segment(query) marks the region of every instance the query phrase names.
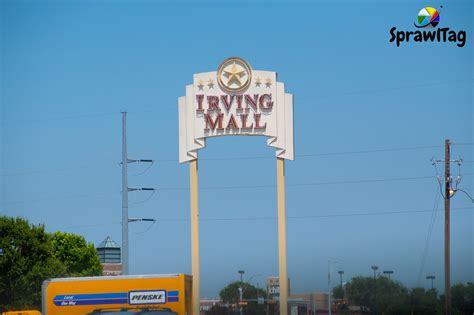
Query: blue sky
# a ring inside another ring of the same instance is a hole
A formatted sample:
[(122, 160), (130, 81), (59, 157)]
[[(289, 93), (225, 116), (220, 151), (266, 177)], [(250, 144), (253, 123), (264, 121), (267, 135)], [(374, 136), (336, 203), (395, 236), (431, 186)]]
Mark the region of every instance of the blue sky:
[[(147, 224), (134, 223), (130, 227), (131, 273), (191, 273), (188, 175), (190, 166), (178, 164), (178, 139), (177, 102), (195, 73), (215, 70), (221, 61), (230, 56), (241, 56), (255, 69), (275, 71), (295, 100), (295, 161), (286, 163), (288, 270), (293, 292), (327, 291), (328, 259), (337, 260), (333, 270), (345, 270), (345, 281), (356, 275), (371, 275), (371, 264), (395, 271), (393, 277), (410, 287), (430, 285), (424, 277), (431, 272), (437, 276), (436, 287), (443, 288), (443, 212), (436, 213), (424, 267), (420, 273), (422, 256), (439, 190), (430, 157), (443, 158), (444, 138), (453, 140), (453, 158), (464, 158), (462, 188), (473, 193), (473, 98), (472, 1), (353, 1), (275, 2), (55, 1), (7, 1), (1, 1), (1, 102), (0, 121), (1, 175), (0, 214), (25, 217), (33, 223), (44, 223), (48, 229), (79, 233), (96, 245), (108, 235), (121, 242), (121, 167), (121, 110), (128, 110), (129, 157), (156, 159), (154, 166), (142, 176), (144, 165), (130, 165), (130, 187), (156, 187), (159, 191), (147, 202), (148, 193), (130, 194), (130, 217), (155, 217), (159, 222), (149, 229)], [(266, 277), (278, 274), (276, 191), (276, 164), (273, 150), (259, 137), (229, 137), (209, 140), (206, 149), (200, 152), (200, 219), (202, 296), (216, 296), (220, 288), (239, 277), (237, 270), (242, 269), (253, 284), (263, 286)], [(452, 283), (474, 280), (473, 226), (474, 216), (471, 202), (461, 194), (452, 199)], [(440, 8), (440, 26), (469, 32), (466, 47), (460, 48), (452, 43), (404, 43), (399, 47), (390, 42), (389, 28), (411, 31), (418, 12), (425, 6)]]

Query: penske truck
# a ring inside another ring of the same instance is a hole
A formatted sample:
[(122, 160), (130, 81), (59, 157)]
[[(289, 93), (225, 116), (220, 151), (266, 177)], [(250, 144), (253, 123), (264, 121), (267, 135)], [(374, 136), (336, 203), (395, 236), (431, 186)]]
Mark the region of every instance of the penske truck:
[(42, 289), (42, 315), (192, 315), (192, 277), (184, 274), (168, 274), (164, 275), (146, 275), (112, 276), (49, 279), (43, 282)]

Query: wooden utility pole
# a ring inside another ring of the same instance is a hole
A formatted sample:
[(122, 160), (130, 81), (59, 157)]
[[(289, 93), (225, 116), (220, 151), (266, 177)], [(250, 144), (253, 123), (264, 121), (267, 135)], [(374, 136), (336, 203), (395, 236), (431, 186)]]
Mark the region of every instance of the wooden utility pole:
[(445, 225), (444, 229), (445, 235), (445, 242), (444, 246), (445, 252), (444, 260), (445, 264), (444, 268), (445, 276), (445, 315), (451, 315), (451, 300), (450, 277), (450, 208), (451, 186), (450, 161), (450, 143), (449, 139), (446, 139), (445, 142), (445, 183), (444, 204), (445, 208)]

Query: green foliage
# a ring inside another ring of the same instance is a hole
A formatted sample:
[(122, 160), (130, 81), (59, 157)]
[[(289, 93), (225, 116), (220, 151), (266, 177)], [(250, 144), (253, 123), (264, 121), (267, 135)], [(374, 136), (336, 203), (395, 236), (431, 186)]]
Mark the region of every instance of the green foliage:
[(3, 256), (0, 257), (0, 304), (2, 309), (19, 309), (26, 308), (39, 309), (41, 298), (41, 285), (43, 280), (49, 277), (62, 276), (66, 274), (65, 269), (61, 262), (52, 256), (52, 247), (49, 241), (49, 236), (42, 225), (35, 226), (29, 224), (26, 220), (19, 218), (11, 218), (2, 216), (0, 219), (0, 246), (3, 250)]
[(265, 309), (264, 305), (258, 305), (258, 302), (255, 300), (259, 297), (266, 297), (266, 292), (262, 289), (256, 287), (248, 283), (244, 282), (237, 281), (231, 283), (221, 290), (219, 294), (223, 302), (231, 304), (235, 304), (239, 302), (239, 287), (243, 287), (242, 296), (243, 300), (254, 300), (252, 301), (248, 301), (248, 304), (244, 308), (244, 314), (265, 314)]
[(43, 281), (50, 278), (83, 275), (100, 275), (101, 267), (92, 244), (87, 244), (81, 236), (64, 233), (51, 234), (46, 232), (43, 225), (30, 225), (26, 219), (0, 216), (0, 248), (4, 251), (0, 259), (0, 311), (7, 310), (41, 309), (41, 286)]
[(428, 314), (442, 314), (442, 307), (436, 290), (430, 290), (426, 291), (422, 288), (416, 288), (409, 290), (400, 283), (389, 279), (386, 277), (377, 277), (376, 281), (371, 277), (364, 277), (360, 276), (352, 279), (346, 286), (346, 295), (351, 305), (363, 306), (371, 310), (375, 309), (378, 314)]
[(332, 292), (332, 296), (336, 299), (343, 299), (344, 297), (344, 290), (342, 286), (337, 286), (333, 288)]
[(452, 305), (453, 309), (457, 310), (463, 314), (474, 314), (474, 284), (469, 281), (466, 285), (462, 284), (457, 284), (452, 287), (451, 292)]
[(410, 291), (408, 302), (409, 305), (414, 314), (442, 314), (442, 310), (441, 305), (439, 301), (437, 291), (435, 290), (429, 290), (427, 291), (423, 288), (415, 288)]
[(374, 282), (373, 278), (367, 277), (358, 276), (351, 279), (352, 280), (346, 284), (346, 294), (349, 301), (353, 305), (369, 307), (372, 306)]
[(54, 254), (65, 266), (69, 276), (98, 276), (102, 274), (102, 269), (99, 258), (96, 254), (96, 249), (92, 243), (88, 244), (82, 236), (70, 233), (56, 232), (52, 235), (51, 241), (53, 248)]

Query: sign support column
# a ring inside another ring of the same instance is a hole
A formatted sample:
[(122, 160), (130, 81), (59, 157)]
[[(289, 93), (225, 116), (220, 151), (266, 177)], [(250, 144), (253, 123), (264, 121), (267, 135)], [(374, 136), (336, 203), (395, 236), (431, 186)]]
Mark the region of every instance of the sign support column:
[(193, 277), (192, 282), (192, 315), (200, 315), (200, 272), (199, 249), (199, 224), (198, 220), (199, 216), (198, 203), (198, 161), (196, 159), (190, 161), (190, 197), (191, 219), (192, 265), (192, 273)]
[(280, 305), (280, 315), (287, 315), (288, 311), (288, 286), (287, 265), (286, 242), (286, 219), (285, 196), (285, 173), (284, 158), (277, 158), (277, 177), (278, 211), (278, 236), (279, 258), (279, 273), (280, 295), (279, 301)]

